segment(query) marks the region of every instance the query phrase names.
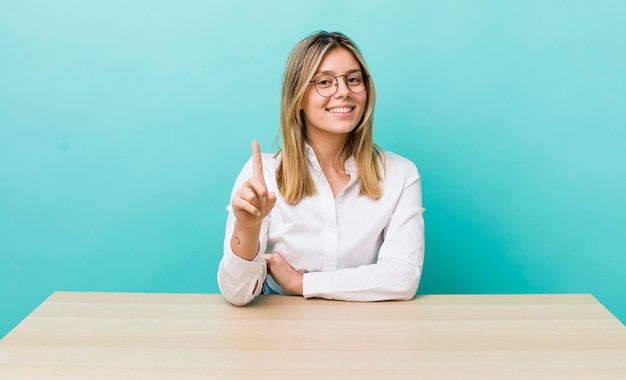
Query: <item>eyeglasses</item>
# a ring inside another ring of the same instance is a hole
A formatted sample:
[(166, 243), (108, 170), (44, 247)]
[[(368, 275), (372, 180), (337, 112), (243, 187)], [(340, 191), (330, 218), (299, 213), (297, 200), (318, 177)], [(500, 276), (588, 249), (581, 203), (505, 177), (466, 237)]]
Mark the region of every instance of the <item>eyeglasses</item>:
[(361, 71), (357, 71), (348, 74), (336, 76), (325, 74), (319, 76), (314, 80), (312, 80), (308, 83), (314, 83), (317, 92), (324, 97), (331, 97), (338, 91), (338, 78), (344, 77), (346, 84), (350, 91), (356, 94), (361, 93), (366, 90), (366, 84), (368, 76), (363, 74)]

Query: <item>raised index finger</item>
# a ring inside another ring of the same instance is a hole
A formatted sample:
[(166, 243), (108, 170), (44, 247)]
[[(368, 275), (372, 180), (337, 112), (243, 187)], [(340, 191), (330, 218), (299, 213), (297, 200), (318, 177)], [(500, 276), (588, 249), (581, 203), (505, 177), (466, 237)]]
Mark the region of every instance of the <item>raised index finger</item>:
[(254, 176), (256, 176), (261, 177), (264, 181), (263, 175), (263, 171), (262, 160), (261, 156), (260, 147), (257, 141), (253, 141), (252, 143), (253, 165), (253, 172)]

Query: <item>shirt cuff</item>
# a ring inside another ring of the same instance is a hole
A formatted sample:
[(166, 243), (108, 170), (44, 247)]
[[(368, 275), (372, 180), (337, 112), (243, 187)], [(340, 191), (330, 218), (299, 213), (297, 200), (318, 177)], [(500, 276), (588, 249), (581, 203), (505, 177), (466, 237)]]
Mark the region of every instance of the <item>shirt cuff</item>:
[(220, 264), (220, 268), (218, 272), (218, 282), (221, 292), (229, 302), (239, 306), (247, 304), (255, 297), (261, 293), (263, 286), (263, 280), (265, 279), (267, 271), (263, 255), (257, 255), (253, 261), (248, 261), (239, 257), (230, 251), (226, 251)]
[(246, 260), (236, 255), (234, 252), (230, 251), (229, 254), (224, 256), (224, 269), (235, 278), (249, 278), (252, 276), (259, 276), (257, 275), (265, 270), (265, 262), (263, 256), (257, 253), (257, 256), (251, 261)]
[(333, 299), (331, 292), (331, 278), (329, 273), (321, 272), (312, 272), (308, 273), (303, 273), (303, 296), (306, 298), (322, 298)]

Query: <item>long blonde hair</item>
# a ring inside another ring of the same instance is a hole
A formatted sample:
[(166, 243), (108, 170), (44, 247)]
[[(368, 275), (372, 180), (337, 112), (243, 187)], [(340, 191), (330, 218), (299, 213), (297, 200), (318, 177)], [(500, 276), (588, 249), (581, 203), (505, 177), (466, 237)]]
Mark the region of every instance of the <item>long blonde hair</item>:
[(373, 143), (372, 123), (375, 100), (375, 89), (366, 64), (356, 44), (343, 34), (338, 32), (331, 33), (320, 31), (300, 41), (291, 52), (286, 65), (283, 82), (281, 104), (281, 127), (282, 147), (276, 156), (283, 154), (276, 175), (277, 183), (281, 194), (287, 202), (294, 204), (315, 193), (316, 189), (308, 169), (305, 148), (306, 135), (304, 123), (300, 109), (300, 104), (309, 83), (327, 52), (334, 48), (341, 47), (350, 50), (359, 63), (365, 79), (367, 96), (364, 113), (360, 122), (350, 133), (348, 138), (342, 149), (340, 156), (341, 161), (345, 162), (350, 156), (355, 156), (360, 194), (377, 200), (383, 193), (379, 183), (382, 179), (381, 168), (377, 165), (381, 162), (383, 170), (385, 164), (381, 149)]

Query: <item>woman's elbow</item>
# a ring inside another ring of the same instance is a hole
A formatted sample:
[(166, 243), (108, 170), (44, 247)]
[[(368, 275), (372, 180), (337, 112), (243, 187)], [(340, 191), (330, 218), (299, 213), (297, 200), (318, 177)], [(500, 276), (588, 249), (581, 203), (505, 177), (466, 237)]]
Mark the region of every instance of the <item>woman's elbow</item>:
[(401, 272), (403, 272), (402, 280), (395, 284), (393, 291), (396, 300), (410, 300), (414, 298), (420, 283), (421, 276), (421, 272), (420, 268), (416, 267), (409, 267), (405, 266)]
[(226, 282), (220, 277), (222, 276), (218, 276), (218, 284), (220, 292), (225, 299), (230, 303), (236, 306), (246, 306), (261, 292), (257, 289), (259, 288), (258, 280), (255, 282), (254, 287), (246, 286), (248, 284), (242, 284), (238, 287), (233, 286), (230, 282)]

